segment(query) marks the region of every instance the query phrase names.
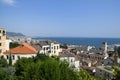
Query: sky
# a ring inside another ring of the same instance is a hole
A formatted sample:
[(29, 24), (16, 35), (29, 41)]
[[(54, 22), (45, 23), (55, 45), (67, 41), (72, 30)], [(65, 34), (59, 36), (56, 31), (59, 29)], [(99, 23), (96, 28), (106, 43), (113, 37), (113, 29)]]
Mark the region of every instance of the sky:
[(0, 0), (0, 26), (1, 28), (5, 28), (7, 31), (14, 32), (19, 32), (24, 34), (28, 36), (32, 36), (49, 37), (103, 37), (120, 38), (120, 0)]

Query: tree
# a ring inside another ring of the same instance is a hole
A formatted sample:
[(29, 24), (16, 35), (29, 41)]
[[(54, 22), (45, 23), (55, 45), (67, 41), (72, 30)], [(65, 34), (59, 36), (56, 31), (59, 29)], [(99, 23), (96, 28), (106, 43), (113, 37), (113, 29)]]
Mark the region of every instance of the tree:
[(20, 45), (20, 43), (19, 45), (16, 41), (15, 43), (10, 43), (10, 49), (14, 48)]
[(0, 80), (9, 80), (9, 76), (7, 72), (5, 70), (1, 70), (0, 73)]
[(79, 74), (78, 72), (79, 80), (99, 80), (89, 74), (86, 70), (80, 69), (80, 70)]
[(114, 71), (114, 77), (117, 79), (115, 80), (120, 79), (120, 67), (119, 66), (115, 66), (113, 67)]
[(35, 62), (40, 61), (44, 61), (50, 59), (49, 57), (44, 54), (41, 54), (37, 53), (37, 55), (34, 59)]
[(0, 60), (0, 67), (7, 67), (8, 65), (7, 60), (3, 57), (1, 57)]
[(10, 52), (9, 57), (9, 66), (13, 65), (12, 64), (12, 56)]
[(61, 62), (58, 61), (53, 59), (49, 59), (44, 61), (39, 61), (35, 62), (30, 60), (30, 61), (26, 59), (22, 59), (18, 61), (17, 61), (15, 65), (16, 71), (16, 73), (17, 79), (26, 80), (77, 80), (77, 76), (75, 72), (71, 69), (69, 68), (68, 64)]
[(62, 63), (61, 61), (59, 66), (60, 70), (60, 80), (78, 80), (78, 77), (76, 71), (75, 73), (73, 69), (69, 67), (69, 65), (66, 61), (62, 61)]
[(21, 80), (97, 80), (97, 79), (90, 75), (88, 72), (81, 69), (79, 73), (78, 72), (74, 72), (76, 71), (72, 68), (68, 66), (70, 65), (66, 62), (64, 61), (57, 61), (59, 60), (49, 58), (43, 54), (44, 55), (37, 55), (37, 57), (35, 57), (36, 61), (35, 62), (33, 58), (22, 58), (16, 62), (14, 66), (15, 66), (16, 72), (15, 71), (16, 79)]
[(22, 58), (18, 60), (17, 61), (14, 65), (16, 72), (15, 71), (16, 76), (18, 76), (22, 75), (22, 73), (25, 69), (27, 65), (33, 62), (33, 59), (29, 58)]

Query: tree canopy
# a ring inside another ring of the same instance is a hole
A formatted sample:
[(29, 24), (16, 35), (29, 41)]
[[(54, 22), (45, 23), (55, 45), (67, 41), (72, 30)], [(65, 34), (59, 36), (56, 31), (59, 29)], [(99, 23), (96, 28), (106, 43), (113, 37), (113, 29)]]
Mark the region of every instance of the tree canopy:
[(81, 69), (79, 73), (74, 71), (74, 69), (69, 67), (69, 64), (65, 62), (56, 60), (54, 59), (52, 59), (42, 54), (38, 55), (36, 56), (38, 57), (32, 58), (22, 58), (16, 62), (14, 66), (15, 66), (16, 72), (15, 71), (16, 79), (21, 80), (96, 80), (96, 78), (95, 78), (88, 73), (88, 72)]
[(0, 60), (0, 67), (7, 67), (8, 65), (7, 60), (5, 58), (1, 57)]
[[(8, 67), (7, 61), (3, 58), (0, 59), (0, 80), (98, 80), (92, 76), (86, 71), (82, 69), (81, 68), (79, 72), (78, 72), (73, 69), (75, 68), (70, 67), (68, 63), (64, 61), (60, 61), (53, 58), (51, 58), (43, 54), (39, 54), (35, 57), (31, 58), (21, 58), (18, 60), (17, 61), (13, 66)], [(7, 64), (7, 68), (6, 66)]]

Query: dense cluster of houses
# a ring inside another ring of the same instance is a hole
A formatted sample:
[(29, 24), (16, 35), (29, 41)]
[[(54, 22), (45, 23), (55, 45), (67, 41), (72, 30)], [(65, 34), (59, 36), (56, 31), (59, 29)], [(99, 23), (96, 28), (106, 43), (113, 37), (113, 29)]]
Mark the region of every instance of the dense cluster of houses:
[[(69, 45), (65, 48), (60, 47), (61, 44), (55, 41), (49, 41), (51, 40), (46, 41), (42, 41), (32, 40), (30, 37), (29, 39), (21, 37), (14, 37), (18, 39), (16, 40), (13, 39), (12, 42), (19, 42), (20, 40), (20, 46), (18, 46), (12, 49), (9, 49), (9, 43), (12, 41), (6, 38), (5, 30), (4, 29), (0, 29), (0, 34), (1, 44), (0, 42), (1, 47), (0, 52), (0, 56), (4, 56), (4, 58), (8, 61), (10, 57), (8, 56), (11, 56), (13, 64), (19, 59), (23, 57), (30, 58), (28, 57), (33, 57), (33, 58), (38, 54), (44, 54), (51, 57), (52, 56), (58, 56), (59, 60), (63, 61), (67, 61), (69, 64), (69, 66), (75, 68), (76, 71), (79, 71), (81, 67), (82, 68), (87, 70), (96, 77), (100, 78), (105, 79), (111, 80), (113, 77), (113, 71), (112, 66), (116, 63), (120, 61), (120, 60), (118, 57), (117, 59), (114, 57), (113, 56), (109, 57), (109, 55), (110, 47), (108, 52), (108, 47), (106, 42), (103, 42), (102, 44), (102, 48), (100, 49), (96, 48), (92, 46), (85, 46)], [(115, 52), (112, 49), (113, 53)]]

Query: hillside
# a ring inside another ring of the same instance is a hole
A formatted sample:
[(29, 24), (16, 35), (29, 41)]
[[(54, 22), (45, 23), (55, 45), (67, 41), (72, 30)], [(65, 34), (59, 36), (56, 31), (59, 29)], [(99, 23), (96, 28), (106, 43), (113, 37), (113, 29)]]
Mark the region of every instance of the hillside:
[(11, 37), (18, 36), (25, 36), (25, 35), (21, 33), (11, 32), (6, 32), (7, 37), (8, 36), (13, 36)]

